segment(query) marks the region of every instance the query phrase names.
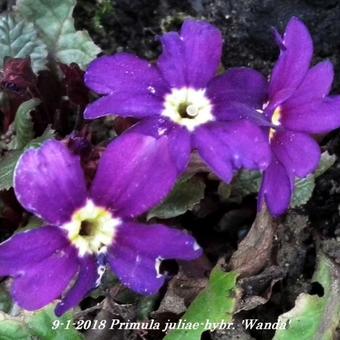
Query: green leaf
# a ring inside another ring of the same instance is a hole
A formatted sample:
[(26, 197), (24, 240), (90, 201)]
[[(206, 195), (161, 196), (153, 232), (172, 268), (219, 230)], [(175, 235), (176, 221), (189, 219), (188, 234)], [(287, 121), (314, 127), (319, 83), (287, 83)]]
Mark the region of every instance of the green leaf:
[(336, 159), (336, 155), (331, 155), (326, 151), (321, 154), (321, 158), (319, 166), (317, 170), (316, 171), (315, 176), (318, 177), (322, 175), (335, 163)]
[(16, 135), (16, 149), (22, 149), (31, 141), (34, 136), (34, 128), (33, 123), (30, 112), (35, 109), (41, 102), (40, 99), (34, 98), (22, 103), (19, 107), (16, 113), (14, 124)]
[(200, 339), (202, 332), (208, 329), (212, 330), (218, 327), (222, 322), (226, 323), (231, 322), (233, 313), (236, 305), (236, 297), (235, 299), (237, 273), (233, 272), (224, 272), (221, 268), (216, 266), (211, 273), (208, 285), (196, 298), (189, 307), (187, 311), (182, 318), (186, 320), (186, 325), (190, 322), (198, 325), (197, 329), (184, 330), (186, 329), (178, 329), (173, 331), (163, 339), (168, 340), (195, 340)]
[(29, 148), (37, 148), (41, 146), (47, 140), (55, 138), (55, 130), (53, 130), (49, 125), (45, 130), (42, 135), (30, 141), (30, 143), (26, 146), (25, 150)]
[(38, 228), (45, 225), (45, 222), (41, 219), (34, 215), (32, 215), (29, 219), (26, 225), (23, 226), (18, 228), (14, 233), (22, 233), (22, 232)]
[[(73, 321), (71, 313), (66, 313), (61, 318), (57, 318), (54, 313), (54, 306), (34, 314), (27, 323), (29, 329), (31, 334), (35, 336), (39, 339), (54, 340), (79, 340), (84, 338), (78, 331), (76, 331), (72, 325), (72, 321)], [(53, 330), (53, 323), (56, 319), (60, 321), (60, 326)], [(71, 321), (69, 326), (67, 330), (67, 324), (70, 319)]]
[(296, 179), (295, 184), (295, 190), (291, 204), (291, 207), (295, 208), (303, 205), (307, 203), (311, 197), (315, 186), (315, 177), (312, 175), (310, 175), (305, 178), (301, 179)]
[(15, 167), (23, 151), (17, 150), (13, 151), (11, 151), (6, 154), (0, 161), (0, 191), (3, 190), (7, 190), (11, 188), (13, 183), (13, 176)]
[(335, 264), (323, 254), (319, 254), (318, 263), (316, 271), (313, 277), (313, 281), (321, 284), (324, 290), (323, 296), (311, 295), (304, 293), (300, 294), (297, 299), (293, 309), (279, 317), (279, 324), (288, 323), (287, 329), (278, 329), (275, 334), (274, 340), (330, 340), (335, 339), (335, 335), (336, 329), (339, 324), (340, 316), (340, 293), (339, 289), (340, 285), (339, 270)]
[(13, 185), (13, 176), (16, 165), (21, 155), (29, 148), (36, 148), (40, 146), (45, 141), (54, 137), (54, 130), (48, 127), (42, 135), (32, 140), (26, 146), (23, 150), (17, 150), (9, 151), (0, 161), (0, 190), (6, 190), (10, 189)]
[(64, 316), (59, 318), (54, 315), (54, 306), (50, 306), (42, 310), (34, 313), (25, 312), (16, 317), (11, 316), (0, 312), (0, 339), (9, 340), (27, 340), (31, 339), (48, 340), (79, 340), (84, 339), (81, 333), (75, 330), (72, 325), (73, 319), (70, 313), (65, 314)]
[(258, 172), (254, 171), (242, 170), (237, 177), (234, 183), (233, 182), (232, 191), (234, 196), (240, 196), (244, 197), (245, 196), (259, 191), (260, 184), (261, 180), (261, 174)]
[(10, 310), (12, 306), (12, 301), (11, 296), (5, 287), (4, 283), (0, 284), (0, 311), (3, 312), (8, 313)]
[(195, 177), (190, 178), (185, 178), (178, 182), (173, 190), (164, 202), (160, 205), (149, 212), (147, 217), (149, 221), (153, 217), (157, 217), (162, 219), (166, 219), (175, 217), (183, 214), (189, 210), (192, 210), (204, 197), (205, 188), (205, 184), (202, 179)]
[(51, 55), (62, 63), (69, 64), (73, 62), (78, 64), (81, 68), (85, 68), (97, 55), (101, 50), (94, 43), (86, 31), (76, 31), (72, 14), (77, 0), (17, 0), (17, 9), (20, 15), (28, 21), (33, 23), (40, 34), (43, 40), (47, 45)]
[(235, 178), (231, 184), (228, 184), (221, 182), (218, 188), (218, 194), (224, 202), (226, 200), (238, 203), (240, 203), (245, 196), (256, 193), (259, 191), (261, 180), (261, 173), (257, 172), (258, 171), (241, 170)]
[(1, 314), (0, 316), (0, 339), (9, 340), (27, 340), (31, 339), (29, 331), (25, 326), (25, 325), (18, 321), (12, 320), (1, 320)]
[[(240, 203), (245, 196), (259, 192), (261, 181), (261, 174), (255, 171), (241, 170), (237, 176), (236, 176), (231, 184), (221, 183), (218, 188), (218, 193), (222, 201), (228, 201)], [(291, 205), (294, 208), (298, 207), (307, 203), (311, 197), (315, 186), (315, 179), (320, 176), (326, 171), (335, 163), (336, 157), (335, 155), (330, 155), (327, 151), (322, 153), (319, 167), (314, 174), (309, 175), (305, 178), (297, 178), (295, 182), (295, 190)]]
[(46, 45), (38, 38), (37, 33), (32, 23), (27, 23), (11, 15), (10, 15), (0, 17), (0, 66), (2, 69), (5, 56), (6, 57), (21, 58), (30, 57), (32, 62), (32, 67), (35, 72), (46, 68), (47, 56), (47, 52)]
[(318, 168), (315, 173), (310, 175), (305, 178), (300, 179), (296, 179), (295, 184), (295, 190), (292, 202), (291, 207), (295, 208), (303, 205), (307, 203), (311, 197), (315, 186), (315, 182), (316, 178), (320, 176), (325, 172), (335, 163), (336, 159), (336, 155), (331, 155), (326, 151), (322, 153), (320, 163)]

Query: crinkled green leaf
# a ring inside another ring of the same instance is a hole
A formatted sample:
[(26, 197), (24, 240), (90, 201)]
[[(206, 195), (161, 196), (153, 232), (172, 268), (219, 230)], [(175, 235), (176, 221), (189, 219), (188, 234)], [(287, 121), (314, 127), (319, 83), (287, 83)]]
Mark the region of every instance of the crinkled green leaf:
[(30, 148), (32, 147), (37, 148), (41, 146), (41, 144), (50, 139), (53, 139), (55, 136), (55, 130), (53, 130), (49, 125), (45, 130), (41, 136), (37, 137), (30, 141), (29, 145), (28, 143), (25, 149)]
[(320, 176), (323, 174), (335, 163), (336, 159), (336, 155), (331, 155), (326, 151), (321, 154), (321, 158), (319, 166), (315, 174), (316, 177)]
[(10, 189), (13, 185), (13, 177), (14, 171), (16, 164), (23, 152), (29, 148), (34, 147), (38, 147), (45, 141), (54, 137), (54, 132), (51, 128), (47, 128), (44, 133), (40, 136), (32, 140), (28, 143), (24, 149), (20, 150), (13, 150), (8, 152), (0, 161), (0, 190), (6, 190)]
[(41, 227), (45, 225), (45, 222), (41, 219), (34, 215), (32, 215), (29, 219), (26, 225), (23, 226), (18, 228), (15, 232), (15, 234)]
[[(237, 273), (233, 272), (224, 272), (219, 266), (214, 268), (211, 273), (208, 285), (196, 298), (189, 307), (186, 313), (182, 317), (183, 321), (185, 318), (187, 325), (189, 322), (194, 323), (198, 323), (198, 328), (196, 329), (185, 330), (179, 329), (173, 331), (164, 338), (166, 340), (196, 340), (201, 338), (201, 334), (208, 329), (212, 330), (219, 327), (218, 324), (231, 322), (236, 303), (236, 297), (235, 299)], [(210, 325), (206, 324), (209, 319)]]
[(162, 204), (150, 211), (148, 215), (148, 219), (151, 219), (153, 217), (157, 217), (162, 219), (166, 219), (175, 217), (183, 214), (187, 211), (192, 210), (204, 197), (205, 188), (205, 184), (201, 178), (195, 177), (190, 178), (185, 178), (177, 183), (175, 187), (166, 200)]
[(29, 330), (26, 328), (24, 324), (18, 321), (12, 320), (1, 320), (1, 313), (0, 315), (0, 339), (7, 340), (30, 340), (31, 338)]
[[(66, 313), (61, 318), (57, 318), (54, 313), (54, 306), (45, 309), (35, 314), (28, 320), (27, 325), (29, 329), (31, 334), (35, 336), (39, 339), (50, 340), (79, 340), (84, 338), (78, 331), (76, 331), (72, 325), (69, 325), (68, 330), (66, 326), (69, 320), (73, 321), (71, 313)], [(60, 326), (54, 330), (53, 323), (56, 319), (60, 321)]]
[(37, 32), (32, 23), (28, 23), (15, 17), (10, 15), (0, 17), (0, 67), (3, 67), (4, 58), (6, 57), (21, 58), (30, 57), (32, 62), (32, 69), (36, 72), (45, 68), (47, 60), (47, 49), (45, 44), (37, 37)]
[(227, 200), (235, 202), (240, 203), (245, 196), (256, 193), (259, 191), (261, 180), (261, 175), (258, 171), (241, 170), (235, 178), (231, 184), (228, 184), (221, 182), (218, 188), (218, 193), (222, 200)]
[(34, 129), (33, 122), (31, 116), (31, 111), (35, 109), (41, 102), (40, 99), (34, 98), (22, 103), (19, 107), (16, 113), (14, 124), (16, 135), (16, 149), (22, 149), (33, 139), (34, 135)]
[(74, 24), (74, 20), (72, 16), (73, 10), (76, 4), (76, 0), (17, 0), (17, 10), (21, 16), (29, 22), (33, 23), (40, 34), (42, 39), (47, 45), (52, 56), (62, 63), (69, 64), (73, 62), (84, 68), (95, 58), (100, 51), (100, 47), (96, 46), (86, 31), (76, 31)]
[(11, 188), (13, 183), (13, 175), (16, 164), (22, 153), (23, 152), (19, 150), (15, 150), (7, 153), (0, 161), (0, 191), (3, 190), (7, 190)]
[(336, 159), (336, 155), (330, 155), (327, 151), (322, 153), (320, 162), (319, 167), (314, 174), (312, 174), (302, 179), (296, 179), (295, 184), (295, 190), (292, 202), (291, 207), (295, 208), (303, 205), (307, 203), (311, 197), (315, 186), (315, 179), (320, 176), (325, 172), (335, 163)]
[(224, 182), (220, 182), (218, 186), (217, 192), (221, 200), (224, 201), (228, 200), (231, 197), (232, 189), (231, 185)]
[(10, 310), (12, 305), (12, 301), (11, 297), (4, 284), (0, 284), (0, 311), (6, 313), (8, 313)]
[(295, 190), (291, 204), (291, 207), (295, 208), (303, 205), (307, 203), (311, 197), (315, 186), (315, 179), (314, 175), (309, 175), (308, 177), (301, 179), (297, 179), (295, 182)]
[(239, 174), (236, 179), (234, 183), (233, 181), (233, 186), (232, 190), (234, 196), (242, 196), (242, 197), (253, 193), (258, 191), (260, 186), (261, 179), (261, 175), (259, 172), (253, 171), (244, 170), (239, 173)]
[(318, 266), (312, 280), (322, 285), (324, 292), (323, 296), (311, 295), (303, 293), (298, 296), (293, 309), (279, 317), (280, 324), (288, 323), (288, 328), (277, 330), (273, 340), (330, 340), (335, 339), (335, 333), (340, 320), (340, 277), (339, 268), (329, 259), (325, 255), (321, 254), (318, 259)]
[[(221, 183), (218, 188), (218, 192), (221, 199), (240, 203), (245, 196), (259, 192), (261, 181), (261, 174), (255, 171), (241, 170), (231, 184)], [(295, 208), (307, 203), (311, 197), (315, 186), (315, 179), (321, 175), (331, 167), (335, 163), (336, 157), (330, 154), (327, 152), (322, 153), (319, 167), (314, 174), (309, 175), (305, 178), (297, 178), (295, 184), (295, 190), (291, 205), (291, 207)]]
[[(54, 306), (50, 306), (42, 310), (34, 313), (25, 312), (16, 317), (10, 316), (0, 312), (0, 339), (9, 340), (28, 340), (32, 339), (47, 340), (79, 340), (84, 339), (83, 335), (74, 329), (72, 325), (73, 319), (70, 313), (65, 314), (64, 316), (59, 318), (54, 315)], [(56, 322), (60, 321), (59, 327), (56, 327)], [(71, 320), (70, 324), (68, 326), (68, 320)]]

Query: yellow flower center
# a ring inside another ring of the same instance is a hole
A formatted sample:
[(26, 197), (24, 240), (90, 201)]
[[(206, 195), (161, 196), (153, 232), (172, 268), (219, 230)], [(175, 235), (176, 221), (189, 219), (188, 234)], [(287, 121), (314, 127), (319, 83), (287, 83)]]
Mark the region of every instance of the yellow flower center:
[(68, 237), (71, 242), (78, 250), (79, 256), (83, 256), (87, 254), (94, 254), (105, 253), (107, 249), (113, 242), (116, 234), (117, 228), (120, 224), (121, 220), (113, 217), (109, 211), (101, 207), (97, 206), (90, 200), (88, 200), (85, 205), (73, 213), (70, 221), (63, 225), (62, 228), (66, 230)]
[[(274, 112), (272, 116), (271, 121), (274, 126), (280, 126), (281, 124), (280, 120), (281, 118), (281, 108), (279, 107), (277, 107)], [(273, 128), (271, 128), (269, 132), (269, 140), (271, 140), (274, 136), (276, 132), (277, 131)]]
[(166, 95), (162, 115), (169, 118), (169, 119), (178, 124), (185, 126), (189, 131), (193, 131), (197, 126), (214, 120), (215, 118), (212, 113), (212, 104), (205, 94), (205, 89), (200, 89), (198, 90), (184, 87), (180, 89), (173, 89), (172, 92)]

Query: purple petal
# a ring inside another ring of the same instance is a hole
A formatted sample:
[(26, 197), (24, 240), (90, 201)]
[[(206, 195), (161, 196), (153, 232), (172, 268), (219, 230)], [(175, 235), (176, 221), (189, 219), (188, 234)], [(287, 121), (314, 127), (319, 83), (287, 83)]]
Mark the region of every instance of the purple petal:
[(192, 260), (198, 258), (202, 253), (200, 248), (192, 237), (178, 230), (169, 228), (161, 225), (153, 225), (147, 226), (142, 224), (132, 223), (124, 223), (118, 231), (113, 247), (110, 249), (109, 262), (113, 271), (125, 285), (137, 292), (146, 295), (155, 294), (163, 284), (164, 280), (163, 276), (159, 272), (159, 265), (162, 259), (173, 259)]
[(282, 41), (286, 49), (285, 50), (281, 50), (279, 58), (273, 70), (269, 88), (269, 93), (270, 101), (276, 105), (278, 105), (288, 98), (300, 84), (307, 73), (313, 54), (313, 43), (309, 32), (303, 22), (294, 17), (289, 21)]
[(332, 62), (326, 61), (317, 64), (313, 67), (307, 72), (306, 76), (301, 84), (296, 90), (292, 96), (282, 105), (282, 109), (285, 110), (294, 111), (294, 109), (302, 105), (308, 104), (312, 101), (321, 100), (330, 92), (334, 76), (334, 72)]
[(220, 119), (240, 119), (239, 112), (235, 112), (233, 105), (233, 103), (240, 103), (244, 105), (247, 105), (253, 108), (262, 108), (266, 98), (267, 86), (267, 82), (264, 76), (263, 76), (258, 72), (254, 70), (246, 68), (235, 68), (230, 70), (226, 73), (213, 79), (208, 85), (207, 94), (214, 106), (214, 115)]
[(164, 136), (157, 139), (149, 136), (133, 133), (125, 133), (111, 143), (107, 148), (100, 161), (95, 179), (92, 188), (92, 197), (97, 204), (108, 207), (117, 215), (121, 217), (130, 217), (137, 216), (145, 212), (152, 207), (160, 203), (171, 190), (177, 178), (177, 171), (176, 167), (173, 163), (169, 151), (168, 138)]
[(248, 105), (238, 102), (230, 102), (223, 105), (219, 107), (221, 108), (217, 108), (217, 116), (223, 121), (231, 121), (248, 120), (256, 125), (266, 127), (272, 127), (272, 124), (266, 113)]
[(163, 106), (162, 101), (163, 97), (169, 90), (165, 82), (156, 67), (152, 65), (148, 62), (130, 54), (124, 53), (120, 53), (112, 56), (105, 56), (97, 59), (91, 63), (85, 75), (85, 81), (88, 87), (101, 94), (107, 94), (107, 97), (101, 98), (88, 106), (84, 113), (85, 119), (93, 119), (112, 114), (116, 114), (121, 116), (142, 117), (160, 114)]
[(339, 127), (340, 127), (340, 96), (333, 97), (327, 97), (322, 102), (318, 101), (312, 101), (294, 108), (287, 108), (286, 106), (282, 115), (281, 120), (282, 125), (288, 129), (296, 131), (311, 133), (327, 133)]
[(289, 207), (290, 202), (293, 188), (291, 179), (286, 170), (284, 166), (274, 157), (269, 167), (265, 171), (263, 177), (261, 188), (259, 194), (259, 209), (261, 209), (265, 201), (270, 211), (273, 216), (279, 216), (283, 214)]
[(164, 35), (161, 39), (163, 47), (163, 52), (157, 64), (161, 72), (170, 85), (170, 86), (179, 88), (185, 86), (191, 86), (195, 88), (205, 88), (207, 84), (215, 75), (221, 61), (222, 46), (223, 42), (221, 32), (214, 26), (204, 21), (186, 20), (183, 24), (179, 35), (173, 32)]
[(76, 250), (72, 247), (66, 247), (56, 251), (51, 255), (42, 261), (33, 265), (24, 272), (21, 272), (14, 280), (12, 291), (13, 296), (15, 301), (23, 308), (31, 311), (39, 309), (50, 303), (61, 296), (63, 292), (68, 286), (78, 270), (78, 260)]
[(66, 147), (60, 142), (51, 140), (43, 144), (41, 148), (28, 150), (20, 159), (16, 167), (14, 175), (14, 187), (16, 195), (19, 201), (28, 211), (32, 212), (52, 225), (60, 225), (69, 220), (73, 212), (85, 203), (87, 195), (85, 180), (83, 172), (81, 168), (79, 157), (72, 155)]
[(155, 90), (154, 96), (162, 97), (167, 90), (166, 84), (159, 73), (156, 67), (149, 63), (148, 61), (141, 59), (134, 55), (126, 53), (118, 53), (112, 56), (105, 56), (95, 59), (89, 66), (85, 74), (84, 80), (87, 86), (94, 91), (100, 94), (110, 94), (117, 93), (121, 94), (128, 93), (131, 95), (145, 95), (152, 92), (150, 89), (154, 88)]
[(188, 85), (189, 85), (199, 88), (203, 88), (216, 74), (221, 61), (221, 58), (223, 41), (221, 33), (216, 27), (206, 22), (190, 20), (186, 20), (183, 24), (181, 30), (180, 35), (183, 41), (186, 56), (187, 74)]
[(262, 169), (266, 168), (270, 161), (270, 151), (267, 139), (265, 135), (260, 128), (248, 121), (244, 121), (210, 123), (197, 128), (194, 135), (194, 144), (203, 159), (215, 173), (219, 177), (226, 182), (230, 182), (233, 176), (233, 170), (243, 167), (250, 169)]
[(84, 113), (84, 119), (94, 119), (109, 115), (116, 115), (124, 117), (138, 117), (138, 118), (151, 116), (160, 114), (163, 108), (163, 104), (162, 100), (151, 93), (139, 94), (132, 94), (128, 92), (122, 93), (115, 93), (101, 98), (88, 105)]
[(280, 50), (285, 51), (286, 49), (286, 45), (285, 47), (283, 39), (281, 35), (275, 27), (272, 27), (272, 30), (274, 39)]
[(185, 127), (175, 124), (171, 122), (167, 119), (160, 117), (145, 119), (129, 129), (129, 133), (130, 132), (152, 136), (156, 138), (160, 138), (161, 136), (166, 135), (168, 139), (169, 150), (172, 160), (177, 166), (178, 175), (182, 174), (187, 167), (189, 162), (191, 150), (191, 136), (189, 132)]
[(48, 227), (42, 227), (29, 231), (16, 234), (4, 242), (0, 244), (0, 276), (6, 276), (8, 275), (13, 276), (28, 269), (33, 265), (47, 258), (59, 249), (63, 249), (68, 243), (66, 238), (59, 228), (47, 226)]
[(88, 256), (79, 260), (79, 267), (80, 267), (77, 279), (75, 283), (66, 294), (66, 296), (62, 300), (57, 306), (55, 310), (55, 315), (59, 316), (63, 315), (66, 311), (78, 305), (83, 298), (96, 286), (96, 281), (98, 277), (96, 258), (92, 256)]
[(163, 51), (157, 62), (157, 65), (163, 76), (167, 81), (170, 87), (174, 87), (179, 88), (187, 86), (186, 63), (185, 50), (183, 42), (181, 38), (177, 32), (170, 32), (165, 34), (160, 38), (162, 45)]
[(272, 140), (272, 147), (275, 154), (278, 159), (292, 175), (299, 177), (305, 177), (316, 169), (319, 165), (321, 152), (320, 153), (320, 148), (316, 141), (306, 134), (302, 133), (287, 131), (277, 132)]

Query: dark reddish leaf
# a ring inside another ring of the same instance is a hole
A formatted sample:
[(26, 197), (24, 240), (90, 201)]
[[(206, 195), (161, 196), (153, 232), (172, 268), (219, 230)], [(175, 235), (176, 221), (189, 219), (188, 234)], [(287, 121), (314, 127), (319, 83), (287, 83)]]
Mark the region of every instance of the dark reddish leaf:
[(89, 100), (89, 92), (87, 88), (84, 83), (83, 77), (85, 72), (81, 70), (77, 64), (73, 63), (69, 65), (62, 64), (60, 63), (59, 65), (64, 75), (64, 82), (66, 93), (69, 98), (71, 102), (82, 107), (84, 107), (88, 104)]

